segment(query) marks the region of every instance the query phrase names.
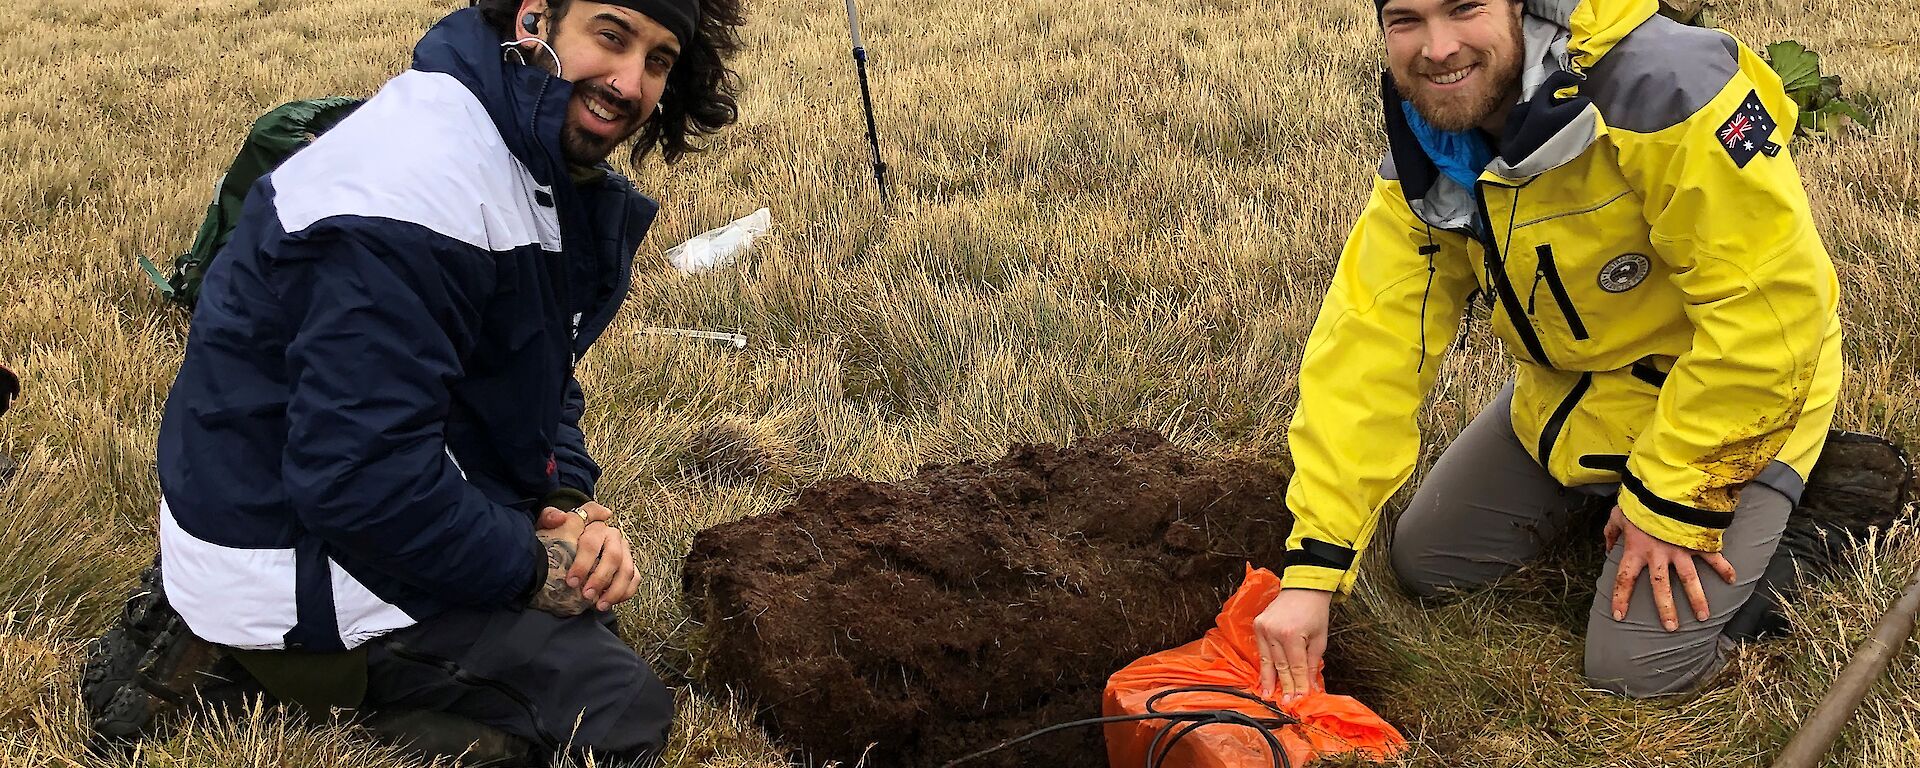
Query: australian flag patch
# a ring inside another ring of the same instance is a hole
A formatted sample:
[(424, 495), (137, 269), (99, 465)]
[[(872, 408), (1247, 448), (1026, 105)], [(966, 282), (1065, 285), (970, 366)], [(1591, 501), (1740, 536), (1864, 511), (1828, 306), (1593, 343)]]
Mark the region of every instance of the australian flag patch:
[(1738, 167), (1744, 168), (1757, 154), (1764, 153), (1770, 157), (1776, 156), (1782, 148), (1770, 139), (1778, 124), (1766, 110), (1755, 91), (1751, 91), (1738, 110), (1717, 130), (1716, 136)]

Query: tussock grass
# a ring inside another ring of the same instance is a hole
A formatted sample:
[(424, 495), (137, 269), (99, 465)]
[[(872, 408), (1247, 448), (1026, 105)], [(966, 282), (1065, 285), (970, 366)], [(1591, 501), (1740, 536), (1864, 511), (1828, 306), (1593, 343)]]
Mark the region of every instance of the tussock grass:
[[(698, 529), (779, 507), (801, 486), (840, 473), (897, 479), (922, 463), (993, 457), (1014, 440), (1071, 440), (1125, 426), (1150, 426), (1206, 453), (1282, 455), (1300, 347), (1379, 155), (1376, 30), (1365, 2), (1198, 0), (1124, 7), (1093, 0), (869, 0), (862, 4), (896, 205), (877, 208), (839, 5), (761, 0), (745, 37), (743, 122), (678, 168), (640, 167), (635, 180), (664, 204), (626, 310), (584, 367), (591, 449), (608, 468), (601, 495), (630, 522), (647, 585), (621, 612), (627, 637), (671, 679), (699, 672), (699, 633), (678, 603), (678, 561)], [(365, 95), (405, 65), (411, 43), (456, 2), (49, 0), (0, 18), (0, 257), (0, 356), (24, 376), (27, 396), (0, 424), (0, 448), (23, 465), (0, 497), (0, 765), (85, 765), (76, 681), (83, 643), (106, 625), (154, 548), (153, 448), (159, 413), (185, 341), (186, 318), (157, 300), (132, 260), (182, 251), (249, 120), (283, 100), (329, 94)], [(1634, 704), (1583, 689), (1577, 672), (1593, 563), (1577, 551), (1454, 606), (1422, 611), (1394, 591), (1376, 551), (1357, 595), (1342, 606), (1335, 648), (1366, 671), (1367, 695), (1417, 739), (1411, 764), (1462, 766), (1762, 765), (1820, 694), (1920, 555), (1920, 534), (1904, 529), (1875, 539), (1868, 566), (1816, 586), (1795, 610), (1796, 636), (1745, 650), (1718, 689), (1684, 701)], [(1877, 113), (1876, 134), (1794, 146), (1824, 236), (1841, 269), (1850, 373), (1840, 411), (1845, 426), (1920, 440), (1920, 63), (1920, 8), (1833, 0), (1729, 0), (1716, 8), (1749, 43), (1794, 37), (1817, 51)], [(194, 726), (118, 765), (408, 765), (345, 730), (310, 727), (263, 710)], [(1829, 764), (1920, 765), (1920, 653), (1908, 652), (1870, 697)], [(779, 766), (778, 751), (747, 717), (752, 702), (684, 692), (670, 765)], [(1508, 369), (1479, 321), (1462, 338), (1422, 419), (1433, 457), (1497, 390)], [(665, 269), (664, 248), (766, 204), (776, 227), (739, 266), (689, 278)], [(752, 338), (748, 349), (633, 334), (648, 324), (736, 331)]]

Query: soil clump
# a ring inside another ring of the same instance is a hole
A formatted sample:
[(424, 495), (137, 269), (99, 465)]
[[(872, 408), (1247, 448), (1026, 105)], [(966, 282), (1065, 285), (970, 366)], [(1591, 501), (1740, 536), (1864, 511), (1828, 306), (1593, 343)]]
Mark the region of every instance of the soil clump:
[[(1050, 724), (1100, 715), (1100, 692), (1108, 675), (1143, 655), (1189, 642), (1204, 633), (1248, 565), (1279, 569), (1290, 521), (1283, 504), (1286, 476), (1274, 467), (1252, 460), (1206, 460), (1145, 430), (1131, 429), (1072, 446), (1016, 445), (998, 462), (924, 466), (911, 480), (881, 483), (846, 477), (816, 485), (783, 510), (718, 526), (698, 534), (682, 571), (686, 600), (706, 633), (704, 684), (749, 692), (762, 720), (812, 764), (833, 760), (902, 767), (931, 766)], [(1046, 737), (969, 765), (1105, 766), (1099, 728), (1085, 728)]]

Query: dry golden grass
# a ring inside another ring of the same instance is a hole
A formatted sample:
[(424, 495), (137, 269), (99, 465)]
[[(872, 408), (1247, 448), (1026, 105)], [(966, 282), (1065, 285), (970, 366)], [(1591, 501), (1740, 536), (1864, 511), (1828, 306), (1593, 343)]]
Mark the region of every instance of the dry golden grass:
[[(839, 473), (899, 478), (919, 463), (996, 455), (1012, 440), (1069, 440), (1127, 425), (1149, 426), (1205, 451), (1281, 454), (1299, 348), (1379, 153), (1376, 31), (1366, 2), (1187, 0), (1134, 6), (1084, 0), (866, 0), (881, 135), (894, 168), (895, 207), (876, 208), (838, 3), (762, 0), (751, 8), (742, 121), (700, 158), (635, 174), (665, 204), (622, 319), (585, 365), (592, 450), (608, 467), (602, 496), (632, 522), (648, 584), (623, 611), (631, 642), (665, 670), (695, 667), (695, 634), (676, 598), (678, 561), (695, 530), (780, 506), (799, 486)], [(4, 420), (0, 447), (23, 464), (0, 497), (0, 766), (86, 765), (75, 693), (82, 644), (104, 626), (154, 546), (153, 448), (160, 407), (180, 357), (186, 318), (157, 300), (132, 258), (181, 251), (250, 118), (285, 99), (369, 92), (405, 65), (412, 41), (455, 3), (251, 0), (45, 0), (0, 16), (0, 274), (0, 359), (24, 374), (28, 395)], [(1403, 717), (1421, 765), (1758, 765), (1783, 743), (1920, 554), (1920, 537), (1910, 532), (1878, 541), (1871, 567), (1820, 586), (1799, 611), (1796, 637), (1745, 651), (1726, 686), (1686, 702), (1631, 703), (1582, 689), (1577, 673), (1587, 580), (1545, 567), (1459, 606), (1422, 612), (1384, 586), (1378, 561), (1342, 614), (1336, 649), (1377, 670), (1377, 703)], [(1800, 38), (1874, 105), (1877, 133), (1795, 146), (1822, 230), (1842, 272), (1851, 371), (1841, 416), (1845, 425), (1914, 439), (1920, 429), (1920, 101), (1920, 8), (1848, 1), (1733, 0), (1718, 11), (1749, 42)], [(263, 714), (195, 725), (129, 765), (407, 765), (355, 737)], [(1868, 701), (1829, 764), (1920, 766), (1920, 653), (1908, 653)], [(775, 766), (780, 760), (739, 704), (684, 693), (672, 765)], [(1506, 366), (1480, 324), (1448, 363), (1427, 416), (1431, 458), (1497, 388)], [(777, 230), (739, 267), (690, 278), (665, 270), (661, 249), (766, 204)], [(630, 334), (647, 324), (733, 330), (753, 339), (747, 349)]]

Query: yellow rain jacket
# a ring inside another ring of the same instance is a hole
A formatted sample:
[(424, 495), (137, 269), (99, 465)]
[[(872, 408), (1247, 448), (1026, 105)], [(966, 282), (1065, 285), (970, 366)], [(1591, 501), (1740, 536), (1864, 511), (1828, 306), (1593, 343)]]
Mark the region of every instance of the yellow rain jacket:
[(1657, 0), (1528, 0), (1523, 96), (1496, 147), (1497, 156), (1470, 190), (1439, 173), (1410, 131), (1389, 76), (1381, 80), (1390, 148), (1365, 209), (1350, 236), (1305, 351), (1289, 443), (1296, 470), (1286, 500), (1295, 517), (1283, 579), (1286, 587), (1346, 590), (1387, 499), (1410, 477), (1420, 451), (1416, 416), (1473, 296), (1485, 296), (1495, 332), (1517, 362), (1512, 426), (1538, 462), (1564, 486), (1619, 485), (1622, 511), (1641, 529), (1667, 542), (1717, 552), (1743, 487), (1758, 481), (1797, 499), (1829, 429), (1842, 370), (1836, 277), (1786, 145), (1798, 115), (1775, 73), (1753, 52), (1723, 32), (1686, 27), (1656, 15)]

